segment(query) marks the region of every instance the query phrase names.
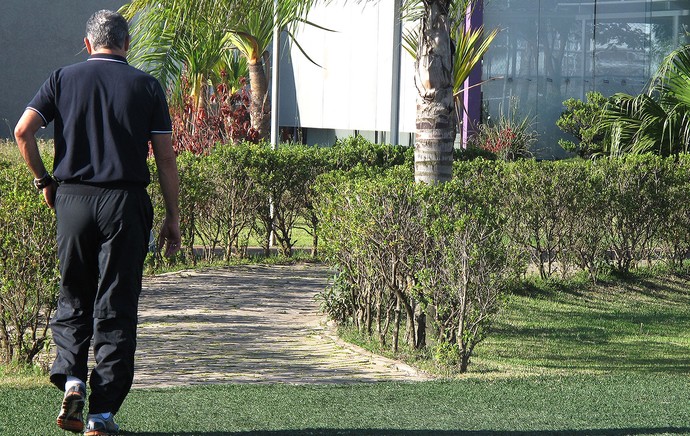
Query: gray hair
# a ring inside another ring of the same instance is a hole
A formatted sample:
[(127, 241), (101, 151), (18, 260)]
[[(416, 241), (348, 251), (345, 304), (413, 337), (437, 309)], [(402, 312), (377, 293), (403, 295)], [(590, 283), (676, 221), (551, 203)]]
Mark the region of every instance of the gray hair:
[(126, 41), (129, 35), (129, 27), (125, 18), (119, 13), (108, 10), (100, 10), (92, 15), (87, 22), (86, 27), (86, 36), (94, 49), (104, 48), (113, 49), (123, 49)]

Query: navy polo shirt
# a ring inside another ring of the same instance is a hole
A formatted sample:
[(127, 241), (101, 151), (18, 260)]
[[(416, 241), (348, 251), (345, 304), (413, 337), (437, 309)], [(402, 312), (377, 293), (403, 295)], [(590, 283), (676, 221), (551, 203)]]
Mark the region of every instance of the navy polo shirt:
[(45, 125), (55, 121), (54, 137), (55, 155), (53, 174), (58, 181), (103, 185), (124, 183), (146, 185), (151, 181), (147, 164), (148, 142), (152, 134), (168, 134), (172, 132), (171, 122), (164, 91), (158, 81), (152, 76), (129, 65), (124, 57), (106, 54), (94, 54), (87, 61), (55, 70), (40, 89), (27, 108), (36, 112), (43, 118)]

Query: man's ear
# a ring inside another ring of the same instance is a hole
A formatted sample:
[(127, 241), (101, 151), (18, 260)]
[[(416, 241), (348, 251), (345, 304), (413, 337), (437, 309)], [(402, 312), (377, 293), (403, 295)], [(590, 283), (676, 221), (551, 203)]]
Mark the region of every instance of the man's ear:
[(93, 49), (89, 40), (85, 36), (84, 41), (84, 43), (87, 51), (89, 55), (91, 55)]
[(131, 39), (129, 35), (126, 38), (125, 42), (124, 47), (125, 52), (129, 51), (130, 47), (130, 45)]

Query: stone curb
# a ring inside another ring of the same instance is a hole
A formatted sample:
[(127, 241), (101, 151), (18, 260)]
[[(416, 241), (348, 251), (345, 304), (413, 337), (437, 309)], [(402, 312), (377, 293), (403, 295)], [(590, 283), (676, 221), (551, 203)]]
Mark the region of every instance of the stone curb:
[(339, 337), (337, 333), (335, 324), (332, 320), (325, 323), (325, 330), (326, 337), (340, 347), (346, 349), (367, 359), (373, 363), (391, 369), (404, 373), (409, 377), (422, 381), (436, 380), (436, 378), (429, 374), (400, 361), (396, 360), (377, 354), (355, 344), (346, 341)]

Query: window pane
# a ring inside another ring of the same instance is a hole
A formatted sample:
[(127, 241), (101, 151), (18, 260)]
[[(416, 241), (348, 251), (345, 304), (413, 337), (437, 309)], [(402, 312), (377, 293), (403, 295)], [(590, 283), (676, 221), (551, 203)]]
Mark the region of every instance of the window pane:
[(562, 102), (569, 98), (585, 99), (587, 91), (597, 91), (607, 96), (620, 92), (635, 94), (641, 93), (663, 58), (674, 49), (690, 42), (690, 0), (622, 0), (614, 1), (574, 0), (486, 0), (484, 17), (486, 29), (500, 28), (501, 32), (485, 57), (483, 68), (483, 80), (491, 80), (483, 86), (484, 120), (509, 113), (511, 99), (517, 101), (520, 117), (536, 117), (536, 129), (539, 134), (538, 158), (555, 158), (568, 156), (557, 144), (558, 138), (566, 137), (555, 124), (563, 109)]

